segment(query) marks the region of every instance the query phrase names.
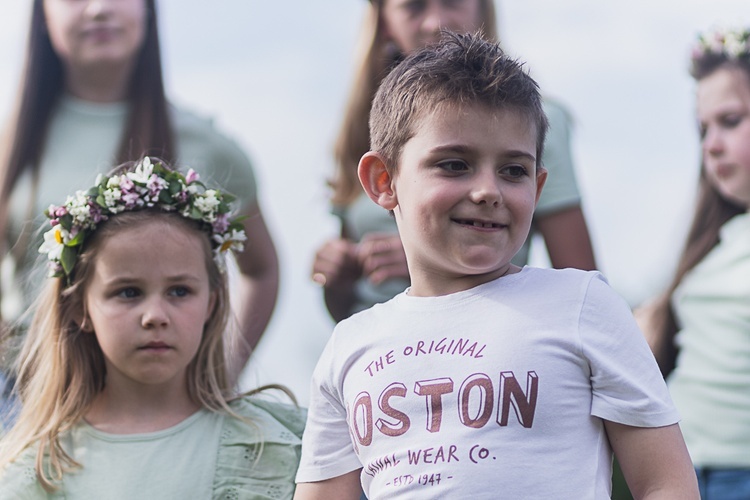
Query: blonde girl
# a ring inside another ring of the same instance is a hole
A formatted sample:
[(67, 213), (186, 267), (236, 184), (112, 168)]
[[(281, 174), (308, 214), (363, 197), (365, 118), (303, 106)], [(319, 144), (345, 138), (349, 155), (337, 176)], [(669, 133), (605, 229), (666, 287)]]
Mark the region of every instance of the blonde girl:
[(224, 336), (230, 311), (223, 257), (228, 250), (242, 251), (246, 237), (241, 222), (231, 217), (228, 194), (204, 187), (192, 170), (185, 176), (145, 157), (139, 164), (108, 177), (100, 177), (93, 188), (75, 193), (63, 206), (51, 206), (46, 213), (52, 224), (39, 251), (47, 255), (52, 278), (40, 300), (18, 362), (17, 389), (22, 406), (16, 423), (0, 442), (0, 498), (289, 498), (293, 492), (304, 413), (295, 406), (261, 399), (258, 395), (233, 397), (226, 370)]
[(718, 31), (702, 34), (693, 50), (691, 74), (697, 83), (696, 106), (702, 151), (698, 197), (691, 227), (671, 285), (651, 311), (642, 310), (643, 324), (669, 386), (674, 401), (682, 417), (681, 427), (698, 475), (703, 499), (750, 499), (750, 328), (750, 152), (750, 28)]
[[(480, 30), (487, 39), (495, 40), (497, 36), (494, 0), (370, 0), (359, 44), (356, 69), (351, 92), (335, 146), (335, 172), (331, 180), (333, 212), (342, 219), (340, 237), (325, 242), (316, 253), (312, 271), (313, 280), (323, 286), (325, 303), (333, 319), (337, 321), (378, 302), (382, 302), (402, 291), (409, 284), (404, 253), (394, 222), (365, 196), (357, 178), (357, 166), (362, 155), (369, 150), (368, 122), (370, 103), (382, 79), (397, 62), (413, 51), (438, 40), (441, 28), (463, 33)], [(537, 209), (533, 227), (543, 235), (553, 267), (595, 268), (593, 253), (581, 206), (571, 158), (569, 139), (570, 117), (560, 105), (548, 100), (544, 106), (551, 123), (543, 161), (550, 172), (550, 179)], [(526, 264), (529, 248), (528, 241), (513, 263)]]

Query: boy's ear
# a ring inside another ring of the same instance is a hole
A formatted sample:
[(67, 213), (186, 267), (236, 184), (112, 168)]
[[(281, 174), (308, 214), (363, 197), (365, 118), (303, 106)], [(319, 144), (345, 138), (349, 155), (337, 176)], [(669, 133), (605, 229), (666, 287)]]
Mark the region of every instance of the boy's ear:
[(377, 152), (369, 151), (361, 159), (358, 166), (358, 176), (366, 194), (376, 203), (387, 210), (393, 210), (397, 205), (397, 199), (393, 183), (393, 178), (388, 172), (384, 158)]
[(542, 191), (547, 179), (548, 173), (547, 169), (541, 165), (537, 166), (536, 178), (537, 184), (536, 188), (536, 192), (535, 207), (538, 202), (542, 193)]

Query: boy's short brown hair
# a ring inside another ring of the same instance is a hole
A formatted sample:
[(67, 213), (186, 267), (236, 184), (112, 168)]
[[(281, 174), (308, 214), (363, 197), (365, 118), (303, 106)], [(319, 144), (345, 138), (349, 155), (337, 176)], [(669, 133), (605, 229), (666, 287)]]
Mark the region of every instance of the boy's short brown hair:
[(483, 39), (480, 34), (458, 34), (444, 31), (442, 39), (438, 44), (418, 50), (398, 64), (382, 82), (374, 98), (369, 121), (371, 142), (370, 148), (384, 156), (388, 170), (394, 173), (404, 144), (415, 134), (419, 119), (443, 105), (481, 104), (494, 109), (512, 108), (526, 115), (533, 123), (537, 132), (537, 166), (540, 165), (548, 123), (543, 108), (538, 85), (523, 68), (523, 64), (507, 56), (498, 44)]

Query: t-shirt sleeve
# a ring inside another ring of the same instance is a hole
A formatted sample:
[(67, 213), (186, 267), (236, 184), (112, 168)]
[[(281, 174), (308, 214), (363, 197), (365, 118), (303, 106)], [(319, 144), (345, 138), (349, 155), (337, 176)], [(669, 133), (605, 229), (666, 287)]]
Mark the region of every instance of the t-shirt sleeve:
[(581, 198), (574, 170), (571, 147), (571, 120), (567, 111), (556, 101), (544, 100), (544, 109), (549, 121), (549, 128), (546, 139), (542, 161), (548, 172), (547, 180), (535, 212), (538, 216), (551, 213), (580, 204)]
[(343, 403), (339, 387), (332, 374), (339, 372), (335, 367), (333, 358), (335, 334), (324, 350), (314, 371), (311, 386), (310, 404), (302, 444), (302, 455), (296, 479), (297, 483), (314, 482), (337, 477), (362, 467), (354, 450), (350, 437), (346, 409)]
[(211, 119), (198, 116), (181, 108), (173, 107), (177, 145), (177, 166), (181, 168), (193, 167), (201, 176), (201, 180), (212, 186), (217, 186), (237, 197), (239, 206), (246, 206), (257, 202), (257, 181), (250, 158), (236, 140), (219, 130)]
[(597, 273), (592, 273), (581, 312), (579, 327), (583, 354), (588, 360), (591, 372), (592, 400), (591, 414), (606, 420), (638, 427), (660, 427), (673, 424), (680, 421), (654, 357), (635, 321), (628, 305), (607, 283), (603, 276)]

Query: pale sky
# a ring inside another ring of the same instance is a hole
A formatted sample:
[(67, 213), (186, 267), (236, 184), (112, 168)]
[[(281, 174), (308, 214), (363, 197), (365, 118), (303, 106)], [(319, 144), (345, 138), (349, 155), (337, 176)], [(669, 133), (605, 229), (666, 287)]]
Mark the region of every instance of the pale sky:
[[(600, 267), (612, 285), (632, 306), (660, 291), (671, 270), (689, 220), (699, 159), (693, 100), (694, 84), (687, 74), (689, 50), (697, 32), (716, 26), (750, 25), (750, 4), (745, 0), (608, 0), (507, 0), (499, 3), (498, 14), (502, 42), (508, 51), (526, 62), (545, 93), (565, 103), (575, 118), (574, 157), (586, 215)], [(281, 259), (282, 285), (274, 318), (242, 381), (244, 387), (273, 382), (287, 384), (306, 405), (311, 370), (333, 326), (324, 309), (321, 292), (308, 278), (316, 246), (339, 230), (328, 210), (325, 180), (332, 168), (331, 149), (352, 72), (353, 50), (366, 0), (283, 1), (239, 0), (161, 0), (159, 14), (168, 93), (175, 102), (215, 118), (219, 127), (245, 147), (255, 165), (264, 211)], [(14, 0), (5, 4), (0, 23), (0, 114), (5, 117), (12, 106), (23, 56), (31, 0)], [(542, 253), (536, 252), (535, 264), (546, 264)]]

